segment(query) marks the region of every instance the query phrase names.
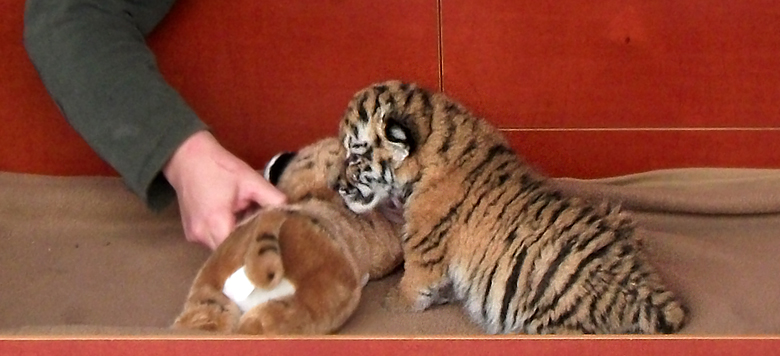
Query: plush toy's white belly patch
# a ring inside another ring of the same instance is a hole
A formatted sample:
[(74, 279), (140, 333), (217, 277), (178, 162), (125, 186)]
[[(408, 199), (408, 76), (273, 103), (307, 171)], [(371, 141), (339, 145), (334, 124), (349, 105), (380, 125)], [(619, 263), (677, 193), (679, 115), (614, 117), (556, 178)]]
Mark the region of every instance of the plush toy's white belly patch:
[(295, 294), (295, 287), (289, 280), (284, 277), (274, 289), (264, 289), (255, 287), (246, 275), (243, 266), (225, 280), (222, 292), (228, 297), (236, 303), (241, 311), (245, 312), (258, 305), (274, 299), (278, 299), (288, 296)]

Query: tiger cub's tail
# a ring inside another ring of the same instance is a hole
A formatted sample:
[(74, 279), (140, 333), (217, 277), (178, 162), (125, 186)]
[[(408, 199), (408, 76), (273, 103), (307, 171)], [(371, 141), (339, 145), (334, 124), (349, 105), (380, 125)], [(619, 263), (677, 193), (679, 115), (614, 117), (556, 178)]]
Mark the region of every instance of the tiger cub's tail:
[(687, 312), (684, 307), (670, 291), (662, 290), (655, 290), (647, 298), (644, 310), (640, 311), (641, 316), (638, 325), (642, 333), (658, 333), (669, 334), (677, 332), (685, 325)]
[[(637, 236), (633, 219), (622, 213), (619, 205), (607, 204), (608, 216), (617, 217), (613, 222), (615, 231), (621, 240), (626, 239), (631, 240), (636, 252), (635, 256), (626, 260), (631, 266), (630, 270), (634, 271), (628, 278), (630, 286), (624, 293), (636, 296), (637, 304), (627, 303), (625, 310), (632, 326), (624, 332), (647, 334), (670, 334), (679, 331), (685, 324), (687, 320), (687, 311), (677, 296), (666, 287), (658, 273), (647, 258), (641, 247), (643, 243), (641, 238)], [(621, 260), (629, 256), (621, 256)]]
[(612, 253), (604, 261), (604, 272), (601, 276), (607, 280), (607, 292), (600, 293), (595, 305), (601, 306), (595, 310), (600, 317), (601, 326), (590, 332), (657, 334), (668, 334), (677, 332), (686, 324), (687, 311), (677, 296), (665, 286), (661, 277), (652, 265), (642, 247), (643, 243), (637, 232), (634, 220), (627, 214), (623, 212), (619, 205), (603, 203), (596, 210), (596, 216), (601, 216), (598, 222), (603, 229), (614, 231), (612, 235), (608, 234), (602, 236), (612, 236), (614, 241)]

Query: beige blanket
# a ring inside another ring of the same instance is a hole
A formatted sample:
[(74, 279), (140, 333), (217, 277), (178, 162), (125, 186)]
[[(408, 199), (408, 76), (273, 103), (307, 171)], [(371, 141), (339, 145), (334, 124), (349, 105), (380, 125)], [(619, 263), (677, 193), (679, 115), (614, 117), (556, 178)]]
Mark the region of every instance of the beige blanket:
[[(158, 214), (150, 213), (123, 185), (118, 178), (92, 177), (50, 177), (0, 172), (0, 334), (107, 334), (150, 335), (170, 333), (167, 328), (179, 311), (195, 273), (208, 255), (207, 249), (184, 242), (176, 206)], [(596, 181), (556, 180), (564, 191), (597, 199), (613, 199), (634, 212), (651, 258), (671, 288), (682, 296), (691, 310), (691, 320), (683, 332), (691, 334), (780, 334), (780, 170), (687, 169), (651, 172)], [(382, 309), (379, 302), (388, 287), (398, 280), (398, 274), (368, 284), (361, 306), (340, 332), (351, 335), (479, 335), (479, 331), (455, 304), (416, 314), (394, 314)]]

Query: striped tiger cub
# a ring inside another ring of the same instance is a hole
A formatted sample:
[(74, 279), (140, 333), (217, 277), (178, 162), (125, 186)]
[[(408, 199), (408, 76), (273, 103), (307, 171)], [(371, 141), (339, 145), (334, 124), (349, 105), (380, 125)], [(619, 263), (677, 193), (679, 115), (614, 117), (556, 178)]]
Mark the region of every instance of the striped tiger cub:
[(388, 199), (401, 201), (405, 222), (402, 241), (404, 256), (404, 273), (399, 285), (388, 298), (390, 305), (407, 310), (422, 311), (434, 304), (445, 303), (453, 299), (463, 302), (469, 315), (489, 333), (674, 333), (685, 324), (686, 311), (674, 294), (666, 288), (641, 251), (632, 220), (616, 206), (588, 203), (580, 199), (564, 196), (517, 156), (499, 131), (445, 95), (424, 90), (413, 84), (392, 81), (373, 85), (355, 94), (340, 123), (341, 154), (344, 161), (334, 185), (350, 209), (356, 212), (367, 212)]

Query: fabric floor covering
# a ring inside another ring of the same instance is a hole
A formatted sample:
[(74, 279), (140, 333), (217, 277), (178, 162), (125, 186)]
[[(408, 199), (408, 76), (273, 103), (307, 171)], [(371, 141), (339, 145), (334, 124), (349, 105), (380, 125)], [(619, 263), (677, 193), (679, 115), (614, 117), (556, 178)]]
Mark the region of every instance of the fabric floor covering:
[[(159, 213), (151, 213), (115, 177), (56, 177), (0, 172), (0, 335), (172, 335), (168, 327), (181, 309), (193, 277), (210, 252), (184, 240), (176, 206)], [(690, 310), (690, 320), (681, 333), (697, 335), (780, 335), (780, 174), (780, 170), (726, 169), (701, 169), (657, 171), (599, 180), (555, 179), (562, 191), (591, 198), (614, 200), (633, 212), (650, 258), (670, 288), (679, 294)], [(445, 305), (422, 313), (396, 314), (383, 309), (380, 303), (387, 289), (399, 280), (398, 272), (385, 279), (368, 283), (358, 310), (338, 333), (346, 335), (412, 336), (419, 335), (481, 335), (480, 331), (466, 316), (459, 305)]]

